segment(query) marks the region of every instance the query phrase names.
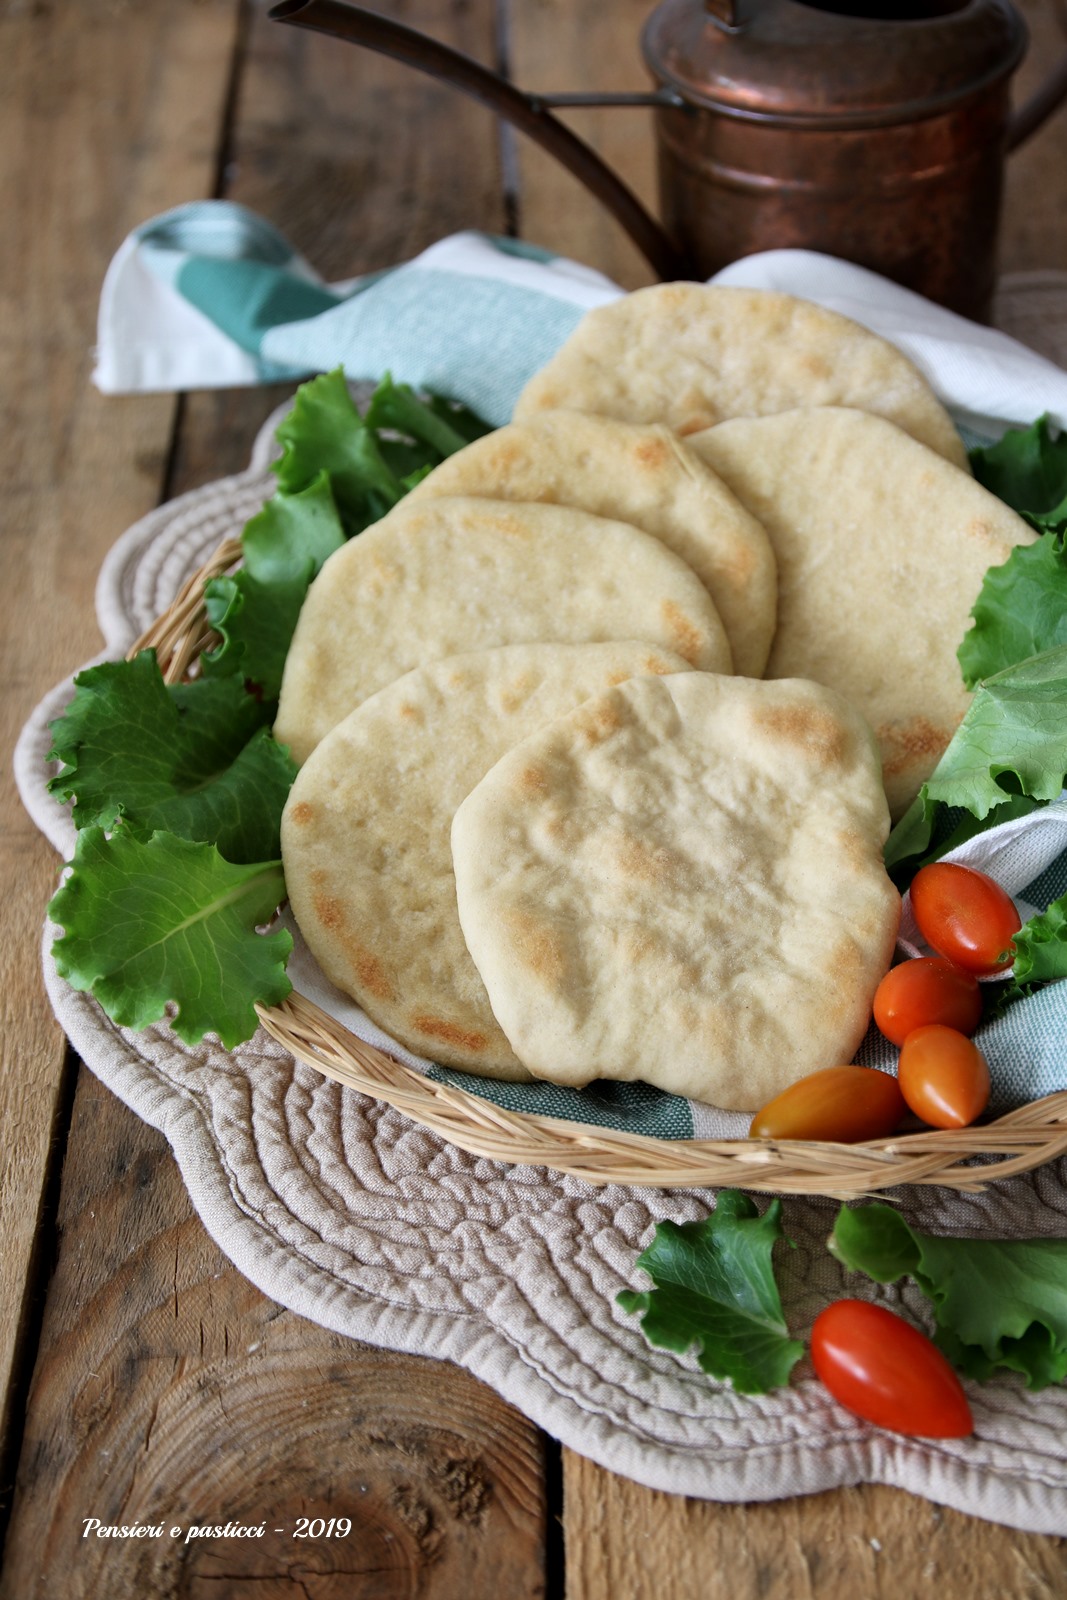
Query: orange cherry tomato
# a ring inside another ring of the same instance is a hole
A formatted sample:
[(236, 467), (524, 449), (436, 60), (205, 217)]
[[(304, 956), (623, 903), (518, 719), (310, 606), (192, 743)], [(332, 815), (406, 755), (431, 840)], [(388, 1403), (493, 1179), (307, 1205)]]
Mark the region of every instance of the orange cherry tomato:
[(973, 1433), (973, 1418), (966, 1395), (949, 1362), (925, 1334), (885, 1308), (862, 1301), (845, 1299), (831, 1304), (817, 1317), (812, 1330), (811, 1354), (816, 1373), (833, 1396), (849, 1410), (880, 1427), (911, 1436), (935, 1438), (961, 1438)]
[(889, 971), (876, 990), (873, 1005), (874, 1019), (881, 1032), (893, 1043), (901, 1045), (915, 1028), (937, 1022), (970, 1036), (977, 1027), (982, 1013), (981, 991), (976, 976), (942, 957), (923, 957), (905, 961)]
[(896, 1078), (879, 1070), (853, 1065), (826, 1068), (800, 1079), (765, 1105), (753, 1118), (748, 1136), (755, 1138), (795, 1139), (855, 1143), (886, 1136), (894, 1130), (905, 1113), (905, 1102)]
[(912, 910), (923, 937), (932, 948), (961, 967), (980, 975), (1000, 971), (1010, 966), (1014, 956), (1012, 941), (1022, 921), (1009, 895), (993, 879), (975, 869), (955, 863), (936, 862), (920, 869), (913, 880), (910, 888)]
[(914, 1029), (903, 1042), (898, 1063), (898, 1078), (903, 1097), (912, 1111), (931, 1126), (946, 1129), (964, 1127), (973, 1122), (987, 1106), (990, 1095), (990, 1081), (987, 1063), (973, 1042), (962, 1033), (937, 1023)]

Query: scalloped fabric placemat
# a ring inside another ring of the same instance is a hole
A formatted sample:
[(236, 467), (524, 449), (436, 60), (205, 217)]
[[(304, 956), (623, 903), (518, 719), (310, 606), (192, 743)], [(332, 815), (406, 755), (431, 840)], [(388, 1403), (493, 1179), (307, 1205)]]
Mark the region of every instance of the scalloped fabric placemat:
[[(637, 1322), (614, 1304), (619, 1289), (642, 1286), (633, 1262), (659, 1219), (699, 1219), (714, 1205), (712, 1192), (598, 1187), (541, 1169), (501, 1166), (461, 1152), (382, 1104), (329, 1082), (294, 1060), (262, 1032), (231, 1053), (210, 1038), (189, 1049), (164, 1024), (138, 1034), (113, 1026), (93, 1000), (58, 979), (48, 951), (55, 931), (46, 928), (43, 964), (52, 1005), (75, 1047), (98, 1077), (170, 1142), (193, 1203), (209, 1232), (237, 1267), (270, 1297), (320, 1324), (378, 1345), (455, 1361), (469, 1369), (568, 1447), (648, 1486), (724, 1501), (767, 1500), (866, 1481), (888, 1483), (988, 1519), (1040, 1532), (1067, 1532), (1067, 1388), (1032, 1394), (1014, 1376), (968, 1387), (977, 1425), (973, 1438), (943, 1442), (910, 1440), (868, 1427), (836, 1405), (803, 1362), (789, 1388), (751, 1399), (705, 1377), (694, 1360), (648, 1348)], [(191, 493), (151, 514), (121, 537), (102, 568), (96, 600), (109, 658), (121, 655), (225, 535), (236, 534), (273, 487), (267, 470), (274, 419), (263, 429), (249, 471)], [(917, 1229), (970, 1236), (1062, 1236), (1067, 1222), (1067, 1164), (1059, 1162), (970, 1197), (936, 1189), (888, 1193)], [(792, 1333), (804, 1339), (820, 1308), (845, 1293), (875, 1298), (931, 1325), (922, 1296), (850, 1278), (824, 1249), (837, 1203), (794, 1198), (785, 1200), (785, 1229), (797, 1248), (780, 1251), (779, 1277)], [(46, 794), (48, 723), (70, 695), (68, 679), (45, 698), (20, 739), (15, 766), (27, 808), (60, 852), (68, 853), (73, 835), (67, 814)]]

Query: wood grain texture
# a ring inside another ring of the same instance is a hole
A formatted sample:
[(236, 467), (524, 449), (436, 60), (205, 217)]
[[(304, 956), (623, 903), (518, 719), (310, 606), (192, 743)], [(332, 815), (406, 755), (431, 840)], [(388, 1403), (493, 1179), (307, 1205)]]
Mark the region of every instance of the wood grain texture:
[[(8, 225), (0, 263), (0, 356), (4, 373), (0, 468), (4, 489), (4, 576), (8, 618), (0, 648), (4, 748), (8, 751), (41, 693), (100, 647), (91, 599), (100, 560), (117, 533), (157, 503), (175, 406), (168, 396), (106, 402), (89, 387), (98, 291), (110, 254), (135, 222), (210, 185), (234, 22), (232, 0), (208, 0), (178, 15), (173, 7), (82, 2), (5, 8), (0, 27), (0, 189)], [(0, 1119), (5, 1131), (0, 1151), (0, 1393), (6, 1430), (10, 1397), (65, 1052), (64, 1042), (43, 995), (39, 953), (43, 911), (55, 881), (57, 862), (19, 805), (6, 759), (0, 779), (0, 870), (8, 889), (5, 936), (0, 953)]]
[[(652, 87), (639, 50), (639, 32), (651, 9), (648, 0), (617, 0), (601, 7), (583, 0), (508, 0), (507, 60), (513, 82), (527, 91), (646, 90)], [(580, 183), (529, 140), (509, 136), (516, 160), (518, 229), (525, 238), (598, 268), (630, 290), (657, 280), (655, 273), (608, 212), (593, 199)], [(561, 119), (608, 161), (651, 212), (657, 209), (651, 111), (641, 108), (605, 108), (560, 111)]]
[[(999, 257), (1001, 271), (1008, 272), (1053, 268), (1067, 271), (1067, 107), (1061, 107), (1051, 120), (1008, 159)], [(1067, 0), (1015, 0), (1030, 30), (1030, 49), (1016, 77), (1012, 102), (1017, 106), (1024, 103), (1043, 80), (1051, 65), (1067, 50)]]
[(1015, 1532), (950, 1511), (884, 1486), (870, 1485), (771, 1504), (714, 1505), (642, 1489), (569, 1453), (565, 1473), (567, 1600), (602, 1600), (624, 1594), (630, 1600), (799, 1600), (917, 1600), (919, 1596), (968, 1597), (972, 1600), (1051, 1600), (1067, 1591), (1067, 1552), (1063, 1541)]

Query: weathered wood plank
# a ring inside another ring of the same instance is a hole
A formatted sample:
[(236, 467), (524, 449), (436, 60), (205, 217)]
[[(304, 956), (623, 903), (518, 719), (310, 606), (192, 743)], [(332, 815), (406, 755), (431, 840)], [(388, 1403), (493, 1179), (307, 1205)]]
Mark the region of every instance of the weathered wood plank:
[[(1063, 108), (1008, 161), (1001, 236), (1000, 265), (1003, 272), (1050, 268), (1067, 269), (1067, 108)], [(1021, 105), (1043, 80), (1049, 68), (1067, 48), (1067, 3), (1063, 0), (1015, 0), (1031, 32), (1030, 50), (1015, 80), (1013, 99), (1016, 106)]]
[[(652, 86), (639, 51), (639, 32), (651, 9), (648, 0), (618, 0), (610, 6), (598, 6), (585, 0), (512, 0), (508, 7), (508, 63), (513, 81), (525, 91), (646, 90)], [(531, 141), (516, 135), (513, 141), (517, 161), (519, 230), (524, 238), (599, 268), (628, 289), (656, 281), (656, 275), (618, 224), (576, 179)], [(561, 118), (614, 167), (653, 214), (656, 208), (652, 111), (642, 108), (605, 108), (560, 111)]]
[(872, 1485), (770, 1504), (714, 1505), (642, 1489), (571, 1454), (566, 1460), (565, 1519), (569, 1600), (601, 1600), (620, 1594), (637, 1600), (817, 1600), (902, 1600), (903, 1596), (988, 1597), (998, 1600), (1052, 1600), (1067, 1588), (1067, 1551), (1064, 1541), (1019, 1533), (938, 1507), (897, 1490)]
[[(99, 561), (116, 534), (157, 502), (175, 406), (169, 397), (106, 402), (89, 387), (97, 297), (109, 255), (137, 220), (209, 187), (235, 18), (234, 0), (215, 0), (179, 9), (161, 3), (119, 8), (105, 0), (83, 0), (78, 4), (8, 7), (0, 20), (0, 190), (9, 224), (0, 263), (0, 352), (5, 377), (0, 449), (4, 502), (6, 624), (2, 641), (3, 743), (8, 750), (40, 694), (100, 647), (91, 601)], [(40, 924), (56, 871), (55, 859), (20, 807), (6, 761), (0, 781), (0, 868), (8, 889), (0, 974), (0, 1121), (5, 1131), (0, 1154), (0, 1397), (5, 1428), (61, 1075), (65, 1045), (44, 997), (39, 972)]]

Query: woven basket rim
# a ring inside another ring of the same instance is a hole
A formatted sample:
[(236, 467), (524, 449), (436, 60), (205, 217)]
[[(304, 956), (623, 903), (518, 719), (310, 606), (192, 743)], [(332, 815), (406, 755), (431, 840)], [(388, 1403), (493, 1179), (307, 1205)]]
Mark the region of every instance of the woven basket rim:
[[(988, 1122), (951, 1130), (927, 1129), (858, 1144), (769, 1139), (668, 1139), (504, 1108), (455, 1085), (438, 1082), (356, 1035), (296, 989), (278, 1006), (255, 1006), (261, 1026), (294, 1057), (332, 1081), (384, 1102), (435, 1134), (476, 1156), (513, 1165), (543, 1166), (594, 1184), (668, 1188), (732, 1187), (782, 1194), (854, 1198), (901, 1185), (948, 1187), (961, 1192), (981, 1192), (990, 1182), (1031, 1170), (1067, 1153), (1067, 1090), (1055, 1092)], [(185, 678), (201, 653), (216, 642), (202, 604), (204, 583), (239, 564), (240, 538), (228, 537), (183, 585), (175, 600), (129, 649), (128, 657), (152, 647), (168, 684)]]

